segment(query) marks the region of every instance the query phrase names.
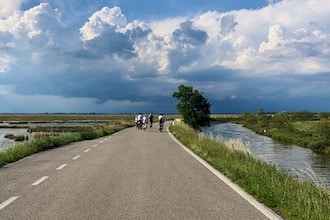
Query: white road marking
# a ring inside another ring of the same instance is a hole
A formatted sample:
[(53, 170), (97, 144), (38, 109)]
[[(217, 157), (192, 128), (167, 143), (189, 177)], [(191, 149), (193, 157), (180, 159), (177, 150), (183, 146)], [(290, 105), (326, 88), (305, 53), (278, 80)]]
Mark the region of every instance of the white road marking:
[(86, 153), (90, 151), (92, 149), (86, 149), (84, 152)]
[(100, 144), (104, 143), (104, 141), (99, 141)]
[(76, 160), (80, 157), (82, 156), (80, 155), (78, 155), (74, 157), (73, 156), (72, 160)]
[(95, 144), (91, 147), (97, 147), (98, 145), (99, 144)]
[(248, 202), (266, 216), (268, 219), (273, 220), (280, 220), (284, 219), (282, 218), (270, 209), (264, 205), (260, 203), (253, 197), (242, 189), (241, 187), (234, 183), (228, 178), (210, 165), (180, 142), (173, 136), (169, 130), (167, 126), (167, 131), (171, 138), (186, 151), (191, 155), (203, 165), (216, 176), (224, 182)]
[(108, 139), (109, 138), (105, 138), (104, 141), (107, 141)]
[(69, 164), (63, 164), (57, 168), (56, 169), (56, 170), (60, 170), (67, 166)]
[(7, 206), (11, 203), (14, 202), (18, 197), (19, 199), (19, 196), (16, 196), (12, 197), (8, 199), (0, 204), (0, 210), (1, 210)]
[(37, 186), (38, 185), (47, 179), (49, 176), (44, 176), (42, 177), (38, 180), (31, 184), (34, 186)]

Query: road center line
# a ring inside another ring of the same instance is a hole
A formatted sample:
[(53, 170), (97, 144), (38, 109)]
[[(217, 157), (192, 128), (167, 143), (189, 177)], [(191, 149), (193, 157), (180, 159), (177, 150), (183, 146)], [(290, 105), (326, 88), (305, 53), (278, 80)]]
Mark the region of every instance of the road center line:
[(84, 152), (86, 153), (90, 151), (92, 149), (86, 149)]
[(82, 156), (80, 155), (78, 155), (74, 157), (73, 156), (72, 160), (76, 160), (80, 157)]
[(44, 176), (42, 177), (38, 180), (31, 184), (34, 186), (38, 185), (47, 179), (49, 176)]
[(56, 170), (60, 170), (67, 166), (69, 164), (63, 164), (57, 168), (56, 169)]
[(99, 141), (100, 144), (104, 143), (104, 141)]
[(0, 210), (1, 210), (7, 206), (11, 203), (14, 202), (18, 197), (19, 199), (19, 196), (16, 196), (12, 197), (8, 199), (0, 204)]
[(97, 147), (98, 145), (99, 144), (95, 144), (91, 147)]

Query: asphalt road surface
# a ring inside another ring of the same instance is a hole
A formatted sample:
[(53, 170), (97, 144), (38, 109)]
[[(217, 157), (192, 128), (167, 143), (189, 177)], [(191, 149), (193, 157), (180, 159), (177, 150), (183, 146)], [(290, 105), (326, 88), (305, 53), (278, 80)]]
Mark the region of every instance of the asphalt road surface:
[(274, 213), (252, 199), (243, 192), (232, 190), (237, 188), (224, 179), (215, 171), (205, 165), (193, 156), (171, 137), (168, 131), (158, 132), (158, 126), (154, 124), (154, 127), (145, 131), (129, 128), (112, 135), (98, 139), (73, 143), (63, 147), (42, 152), (25, 158), (19, 161), (0, 168), (0, 220), (13, 219), (17, 220), (22, 219), (129, 219), (210, 219), (236, 220), (279, 219)]

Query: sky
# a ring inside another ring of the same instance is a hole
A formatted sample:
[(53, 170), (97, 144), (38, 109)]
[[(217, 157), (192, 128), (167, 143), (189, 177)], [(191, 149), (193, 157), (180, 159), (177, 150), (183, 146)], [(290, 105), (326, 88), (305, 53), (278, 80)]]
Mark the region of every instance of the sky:
[(232, 113), (255, 112), (262, 108), (265, 112), (297, 111), (330, 112), (330, 0), (207, 0), (201, 1), (169, 0), (165, 1), (141, 0), (0, 0), (0, 113), (176, 113), (177, 100), (171, 96), (181, 84), (191, 86), (201, 92), (211, 105), (211, 113)]

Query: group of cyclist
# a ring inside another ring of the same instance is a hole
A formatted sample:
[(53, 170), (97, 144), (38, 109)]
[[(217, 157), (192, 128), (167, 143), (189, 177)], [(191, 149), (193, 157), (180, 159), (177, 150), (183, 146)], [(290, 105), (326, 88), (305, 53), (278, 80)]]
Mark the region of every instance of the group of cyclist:
[[(148, 116), (145, 114), (139, 113), (135, 118), (136, 127), (137, 129), (146, 131), (147, 127), (152, 128), (154, 121), (154, 116), (151, 112)], [(159, 131), (161, 131), (162, 132), (165, 119), (163, 114), (160, 114), (158, 117), (159, 127)]]

